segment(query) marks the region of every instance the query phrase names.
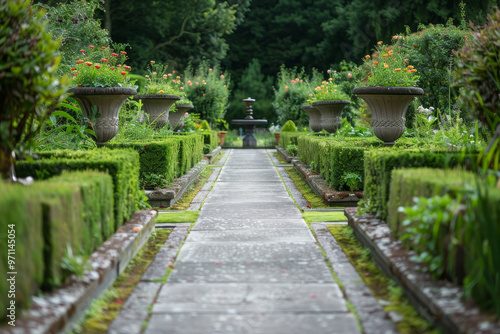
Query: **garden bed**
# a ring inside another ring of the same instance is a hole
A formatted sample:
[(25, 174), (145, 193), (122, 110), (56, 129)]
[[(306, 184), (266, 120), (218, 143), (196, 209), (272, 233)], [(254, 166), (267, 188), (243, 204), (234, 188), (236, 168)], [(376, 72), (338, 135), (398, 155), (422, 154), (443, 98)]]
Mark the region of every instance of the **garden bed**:
[(0, 333), (50, 333), (67, 332), (75, 322), (79, 320), (92, 301), (103, 293), (123, 271), (148, 239), (154, 229), (157, 212), (152, 210), (137, 211), (129, 221), (123, 225), (91, 255), (88, 262), (91, 268), (85, 272), (84, 276), (80, 278), (73, 276), (70, 282), (62, 286), (54, 291), (43, 296), (32, 296), (32, 305), (29, 309), (18, 315), (14, 327), (7, 325), (0, 326)]
[(282, 147), (276, 146), (277, 150), (284, 158), (287, 162), (291, 162), (314, 192), (320, 196), (325, 204), (332, 206), (356, 206), (358, 201), (363, 198), (363, 192), (359, 191), (352, 192), (346, 191), (338, 191), (330, 189), (328, 184), (321, 175), (315, 173), (306, 165), (297, 158), (289, 155)]
[(410, 260), (415, 253), (407, 250), (400, 241), (392, 237), (388, 224), (372, 215), (366, 214), (357, 217), (357, 208), (346, 208), (345, 213), (348, 218), (348, 223), (352, 227), (357, 238), (367, 247), (371, 250), (373, 259), (377, 262), (384, 272), (401, 285), (409, 299), (414, 303), (422, 316), (444, 329), (448, 333), (500, 333), (500, 323), (493, 313), (480, 313), (479, 307), (471, 301), (463, 301), (463, 288), (446, 281), (435, 281), (430, 274), (419, 270), (423, 268), (423, 264)]

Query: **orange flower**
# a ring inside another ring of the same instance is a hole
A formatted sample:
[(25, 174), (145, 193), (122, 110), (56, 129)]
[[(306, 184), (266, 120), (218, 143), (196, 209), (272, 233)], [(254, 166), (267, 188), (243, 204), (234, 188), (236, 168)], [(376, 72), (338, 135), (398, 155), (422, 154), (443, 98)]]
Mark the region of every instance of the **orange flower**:
[(410, 72), (414, 73), (418, 71), (416, 69), (412, 69), (411, 68)]
[(379, 64), (378, 60), (377, 62), (376, 60), (375, 63), (374, 61), (372, 65), (374, 66)]
[(410, 59), (405, 59), (405, 62), (408, 62), (409, 60)]
[(101, 49), (106, 49), (106, 47), (104, 46), (102, 46)]
[(86, 62), (85, 64), (89, 66), (89, 67), (94, 63), (90, 62)]
[(379, 45), (384, 44), (382, 43), (384, 42), (380, 41), (376, 43)]
[(155, 64), (155, 61), (151, 60), (153, 61), (150, 61), (151, 64)]
[(70, 69), (72, 70), (76, 70), (76, 68), (74, 67), (72, 68)]
[(126, 75), (128, 73), (124, 71), (119, 72), (123, 75)]
[(79, 51), (82, 52), (82, 53), (86, 51), (82, 49), (82, 50)]
[(85, 61), (81, 60), (77, 60), (76, 63), (79, 64), (83, 63)]
[(384, 63), (384, 68), (388, 68), (390, 66), (388, 64)]
[(365, 58), (368, 59), (370, 58), (370, 55), (366, 55)]
[(120, 53), (125, 55), (128, 54), (124, 51), (120, 51)]
[(167, 78), (167, 74), (164, 74), (163, 77), (165, 80)]
[(396, 72), (400, 72), (401, 70), (401, 68), (399, 68), (395, 69)]
[(333, 78), (329, 78), (330, 83), (332, 80), (333, 82)]
[(406, 68), (413, 69), (414, 69), (414, 66), (410, 65)]
[(157, 93), (162, 94), (165, 92), (162, 90), (161, 90)]

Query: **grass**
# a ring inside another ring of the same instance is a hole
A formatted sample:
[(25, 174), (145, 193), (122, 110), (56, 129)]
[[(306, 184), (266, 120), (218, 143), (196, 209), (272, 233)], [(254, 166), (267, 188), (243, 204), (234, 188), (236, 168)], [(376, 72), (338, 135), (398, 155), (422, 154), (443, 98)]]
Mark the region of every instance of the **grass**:
[(126, 269), (116, 280), (111, 288), (101, 297), (93, 301), (82, 322), (77, 325), (73, 328), (72, 333), (106, 333), (109, 325), (118, 314), (151, 262), (159, 250), (165, 243), (171, 231), (166, 229), (157, 229), (150, 237), (148, 241), (129, 264)]
[(417, 311), (406, 298), (398, 284), (384, 274), (371, 258), (369, 249), (362, 246), (354, 235), (351, 227), (344, 225), (330, 225), (328, 228), (339, 244), (365, 283), (370, 289), (376, 298), (387, 302), (387, 305), (383, 307), (386, 312), (395, 311), (403, 317), (402, 321), (396, 324), (399, 331), (403, 334), (415, 333), (436, 334), (441, 332), (433, 327), (432, 324), (419, 316)]
[(191, 223), (195, 222), (198, 218), (200, 211), (185, 211), (181, 212), (173, 212), (159, 213), (159, 214), (156, 220), (156, 223)]
[(299, 172), (296, 171), (294, 167), (285, 167), (285, 169), (299, 190), (308, 202), (312, 208), (317, 208), (315, 209), (323, 208), (321, 209), (327, 208), (331, 209), (332, 208), (324, 204), (321, 197), (314, 192), (302, 177)]
[(340, 221), (345, 222), (347, 221), (347, 217), (344, 214), (344, 212), (330, 212), (304, 211), (302, 214), (304, 219), (308, 224), (316, 222), (336, 222)]

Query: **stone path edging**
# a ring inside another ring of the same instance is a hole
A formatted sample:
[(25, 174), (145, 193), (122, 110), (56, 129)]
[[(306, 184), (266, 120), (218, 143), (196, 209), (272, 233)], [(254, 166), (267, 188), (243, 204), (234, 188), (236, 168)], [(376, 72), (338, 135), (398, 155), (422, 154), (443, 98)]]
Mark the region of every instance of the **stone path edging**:
[[(94, 299), (99, 297), (115, 280), (118, 275), (122, 272), (129, 262), (148, 239), (154, 227), (157, 212), (153, 210), (137, 211), (132, 218), (122, 226), (92, 254), (88, 262), (93, 269), (86, 272), (83, 278), (73, 277), (71, 282), (41, 297), (32, 296), (32, 306), (16, 319), (16, 327), (6, 325), (0, 327), (0, 333), (21, 334), (42, 334), (67, 332), (81, 317)], [(133, 231), (139, 226), (140, 232)]]
[(196, 165), (191, 168), (190, 171), (181, 177), (173, 181), (171, 186), (163, 189), (147, 190), (145, 192), (148, 197), (148, 202), (151, 206), (156, 207), (163, 207), (167, 208), (173, 206), (177, 200), (179, 200), (185, 191), (189, 186), (207, 167), (209, 162), (206, 160), (202, 160)]
[(148, 308), (153, 304), (163, 283), (162, 280), (168, 269), (174, 262), (178, 251), (186, 237), (191, 223), (181, 223), (176, 226), (167, 239), (164, 245), (158, 252), (132, 293), (128, 298), (125, 304), (118, 315), (113, 321), (108, 329), (108, 334), (126, 334), (141, 333), (143, 322), (147, 320), (149, 316)]
[(372, 251), (373, 258), (386, 273), (399, 283), (408, 297), (417, 307), (421, 315), (440, 326), (448, 333), (464, 334), (475, 333), (500, 333), (500, 321), (492, 322), (488, 320), (495, 317), (491, 314), (480, 314), (479, 308), (471, 301), (465, 302), (461, 299), (463, 292), (462, 288), (445, 281), (436, 281), (429, 274), (418, 270), (422, 265), (410, 259), (415, 253), (407, 250), (400, 241), (394, 238), (385, 222), (371, 215), (364, 214), (360, 217), (357, 216), (357, 208), (345, 208), (345, 214), (348, 218), (348, 223), (353, 229), (357, 238)]
[(373, 295), (369, 288), (365, 285), (362, 279), (347, 257), (342, 249), (326, 226), (320, 223), (310, 224), (316, 235), (318, 241), (330, 262), (335, 273), (343, 285), (343, 293), (355, 308), (362, 324), (364, 334), (394, 334), (399, 333), (396, 328), (393, 322), (388, 318), (386, 313), (378, 301)]

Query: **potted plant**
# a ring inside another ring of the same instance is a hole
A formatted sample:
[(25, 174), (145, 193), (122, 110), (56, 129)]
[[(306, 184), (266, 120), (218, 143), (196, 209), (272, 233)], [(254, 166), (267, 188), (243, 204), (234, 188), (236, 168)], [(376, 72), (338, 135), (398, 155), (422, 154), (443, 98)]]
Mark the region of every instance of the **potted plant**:
[(137, 93), (136, 89), (132, 87), (132, 84), (127, 76), (131, 69), (130, 67), (125, 65), (126, 55), (125, 51), (114, 52), (109, 46), (104, 46), (97, 48), (91, 45), (87, 50), (84, 49), (80, 50), (82, 56), (71, 69), (74, 78), (72, 82), (73, 88), (68, 90), (76, 100), (80, 106), (85, 117), (87, 117), (92, 125), (95, 133), (94, 139), (99, 147), (104, 146), (108, 141), (114, 137), (118, 129), (119, 111), (123, 103), (128, 97)]
[(228, 127), (228, 122), (223, 119), (217, 119), (217, 128), (221, 130), (218, 131), (218, 134), (220, 142), (220, 146), (223, 146), (225, 142), (225, 137), (227, 133)]
[(424, 94), (423, 89), (415, 87), (418, 81), (417, 70), (412, 66), (409, 58), (405, 57), (398, 42), (403, 36), (394, 36), (393, 40), (397, 42), (390, 46), (385, 46), (379, 41), (373, 56), (365, 55), (365, 68), (368, 72), (368, 76), (362, 83), (365, 87), (357, 87), (352, 91), (365, 101), (372, 113), (372, 124), (375, 135), (387, 145), (393, 145), (395, 141), (404, 133), (405, 120), (405, 114), (409, 104), (414, 98)]
[(188, 115), (188, 111), (194, 108), (192, 102), (186, 97), (185, 92), (182, 92), (180, 96), (181, 98), (179, 101), (175, 102), (174, 110), (171, 110), (169, 114), (169, 126), (175, 131), (179, 131), (182, 126), (184, 118)]
[[(320, 120), (321, 128), (316, 124), (310, 127), (315, 129), (314, 131), (323, 129), (333, 134), (342, 124), (341, 117), (341, 111), (345, 106), (350, 104), (349, 97), (337, 85), (332, 82), (334, 78), (330, 78), (329, 81), (323, 81), (320, 86), (316, 86), (314, 93), (310, 95), (310, 101), (312, 102), (312, 106), (319, 111), (321, 116)], [(313, 114), (314, 121), (317, 121), (318, 116)]]
[(157, 128), (162, 128), (167, 122), (169, 118), (169, 109), (175, 102), (181, 99), (179, 95), (184, 88), (180, 85), (180, 77), (175, 76), (175, 71), (172, 73), (167, 73), (167, 69), (168, 65), (163, 65), (154, 61), (151, 61), (148, 67), (148, 73), (146, 76), (146, 84), (140, 95), (134, 96), (134, 100), (141, 100), (144, 106), (144, 111), (149, 117), (149, 122)]

